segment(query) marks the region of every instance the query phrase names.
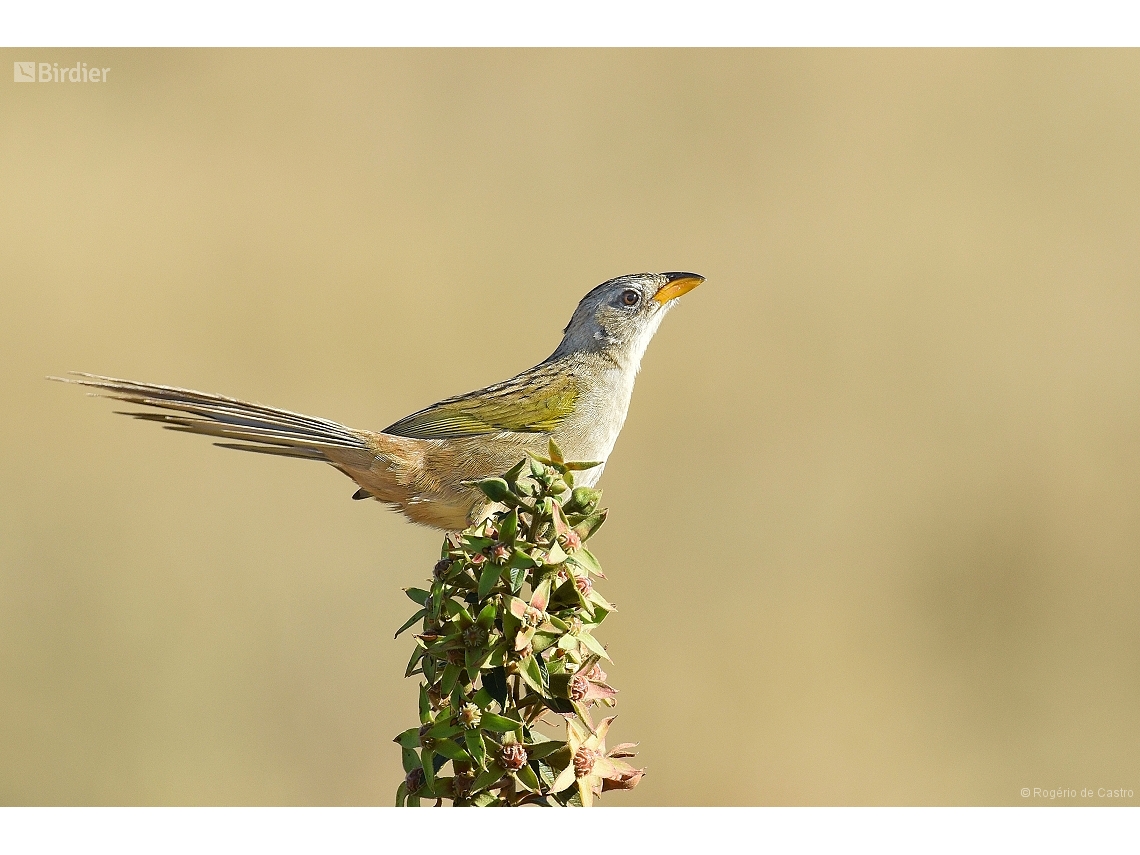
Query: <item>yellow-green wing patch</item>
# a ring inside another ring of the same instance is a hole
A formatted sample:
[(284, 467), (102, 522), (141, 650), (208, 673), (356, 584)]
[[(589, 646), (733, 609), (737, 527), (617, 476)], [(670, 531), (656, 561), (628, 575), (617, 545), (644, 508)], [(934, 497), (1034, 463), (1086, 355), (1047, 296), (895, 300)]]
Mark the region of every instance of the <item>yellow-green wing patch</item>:
[(552, 371), (548, 365), (545, 370), (533, 370), (510, 380), (469, 394), (445, 400), (401, 420), (385, 429), (385, 433), (413, 438), (436, 439), (470, 437), (506, 431), (522, 433), (550, 433), (574, 410), (578, 394), (577, 384), (573, 376)]

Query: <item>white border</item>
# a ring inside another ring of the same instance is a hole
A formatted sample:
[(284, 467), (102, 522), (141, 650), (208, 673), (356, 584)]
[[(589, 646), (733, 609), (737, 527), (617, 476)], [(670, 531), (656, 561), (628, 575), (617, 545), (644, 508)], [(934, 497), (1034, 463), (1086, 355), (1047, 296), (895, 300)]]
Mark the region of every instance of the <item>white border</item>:
[(425, 816), (421, 811), (378, 808), (0, 808), (0, 823), (7, 851), (23, 853), (98, 851), (176, 855), (180, 853), (326, 853), (452, 851), (473, 855), (528, 849), (558, 851), (569, 849), (640, 852), (827, 852), (867, 851), (876, 853), (1051, 852), (1103, 852), (1134, 844), (1140, 831), (1140, 808), (750, 808), (596, 809), (586, 818), (579, 814), (559, 820), (547, 809), (508, 811), (440, 810)]
[(641, 46), (747, 47), (816, 46), (1127, 46), (1140, 44), (1140, 6), (1116, 0), (1052, 1), (968, 0), (841, 2), (837, 0), (790, 0), (754, 2), (722, 0), (580, 0), (542, 3), (531, 0), (448, 0), (357, 3), (344, 1), (263, 3), (246, 0), (195, 0), (160, 4), (113, 0), (23, 0), (6, 4), (0, 38), (4, 47), (228, 46), (552, 46), (636, 47)]

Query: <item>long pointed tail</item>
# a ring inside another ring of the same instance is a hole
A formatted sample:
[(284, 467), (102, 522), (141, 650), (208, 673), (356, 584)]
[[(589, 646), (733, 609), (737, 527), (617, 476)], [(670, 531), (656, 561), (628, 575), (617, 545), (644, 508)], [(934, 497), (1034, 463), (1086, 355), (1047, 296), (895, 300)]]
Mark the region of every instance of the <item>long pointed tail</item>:
[(330, 462), (326, 450), (367, 449), (367, 444), (360, 434), (336, 422), (221, 396), (181, 388), (131, 381), (74, 371), (69, 378), (48, 378), (101, 390), (102, 396), (139, 405), (174, 411), (180, 414), (145, 412), (118, 412), (138, 419), (156, 422), (171, 430), (200, 434), (238, 442), (216, 442), (218, 446), (231, 449)]

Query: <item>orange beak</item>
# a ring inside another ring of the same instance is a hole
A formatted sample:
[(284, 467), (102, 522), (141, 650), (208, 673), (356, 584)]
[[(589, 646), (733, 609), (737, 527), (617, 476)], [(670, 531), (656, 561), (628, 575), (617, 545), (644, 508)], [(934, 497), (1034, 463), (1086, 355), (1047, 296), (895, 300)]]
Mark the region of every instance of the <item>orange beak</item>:
[(662, 274), (667, 278), (667, 283), (659, 289), (653, 298), (662, 305), (692, 290), (705, 281), (705, 277), (693, 273), (683, 272), (670, 272)]

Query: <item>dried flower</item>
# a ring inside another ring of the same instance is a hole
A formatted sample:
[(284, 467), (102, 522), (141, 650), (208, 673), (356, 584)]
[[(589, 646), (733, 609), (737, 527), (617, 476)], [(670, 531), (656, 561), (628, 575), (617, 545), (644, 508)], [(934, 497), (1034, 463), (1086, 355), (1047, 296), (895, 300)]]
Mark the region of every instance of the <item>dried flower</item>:
[(499, 755), (499, 762), (502, 767), (508, 771), (513, 772), (517, 772), (527, 763), (528, 757), (527, 753), (523, 745), (516, 743), (504, 744), (500, 750)]
[(414, 794), (419, 792), (423, 787), (426, 781), (424, 770), (420, 767), (415, 767), (406, 774), (405, 783), (409, 794)]

